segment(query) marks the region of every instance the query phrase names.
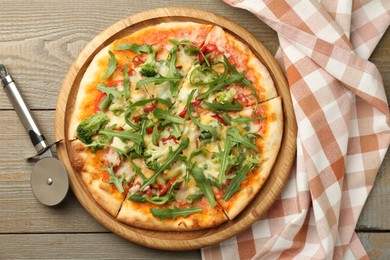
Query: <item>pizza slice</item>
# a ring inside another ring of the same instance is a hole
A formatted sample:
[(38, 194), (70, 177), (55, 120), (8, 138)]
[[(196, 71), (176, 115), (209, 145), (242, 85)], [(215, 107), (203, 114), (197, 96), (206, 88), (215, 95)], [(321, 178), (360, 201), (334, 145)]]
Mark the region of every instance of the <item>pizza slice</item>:
[[(236, 37), (228, 33), (218, 26), (214, 26), (207, 36), (201, 51), (205, 55), (201, 57), (208, 60), (206, 61), (211, 64), (223, 64), (223, 66), (219, 65), (219, 71), (226, 71), (231, 74), (225, 78), (231, 84), (237, 95), (241, 103), (246, 106), (251, 105), (271, 99), (277, 96), (276, 88), (272, 79), (267, 69), (246, 44), (245, 44)], [(217, 92), (220, 88), (215, 86), (201, 96), (203, 98), (213, 93)]]
[[(200, 184), (196, 182), (193, 176), (188, 174), (184, 162), (176, 162), (169, 171), (158, 178), (155, 183), (146, 186), (136, 182), (129, 190), (126, 201), (124, 201), (117, 217), (119, 221), (141, 228), (164, 231), (185, 231), (202, 229), (215, 227), (228, 220), (222, 208), (216, 203), (210, 185), (205, 178), (204, 183)], [(209, 196), (213, 198), (214, 205), (206, 197)], [(204, 186), (208, 187), (207, 196), (205, 195)]]
[(221, 162), (221, 168), (218, 177), (219, 182), (213, 189), (216, 199), (230, 219), (235, 218), (252, 200), (264, 184), (270, 173), (273, 165), (277, 157), (281, 142), (283, 127), (283, 117), (281, 99), (282, 98), (278, 97), (262, 103), (257, 106), (249, 106), (238, 112), (232, 112), (228, 113), (230, 125), (226, 130), (226, 136), (224, 139), (224, 145), (217, 154)]

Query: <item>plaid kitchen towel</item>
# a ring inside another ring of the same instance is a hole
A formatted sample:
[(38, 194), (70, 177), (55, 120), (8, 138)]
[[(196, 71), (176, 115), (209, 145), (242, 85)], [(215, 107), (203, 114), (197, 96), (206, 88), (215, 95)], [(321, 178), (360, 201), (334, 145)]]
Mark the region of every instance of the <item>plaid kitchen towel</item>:
[(280, 196), (265, 216), (250, 228), (234, 237), (216, 246), (202, 249), (202, 259), (277, 259), (281, 258), (312, 259), (339, 259), (368, 258), (366, 253), (354, 230), (363, 206), (374, 183), (375, 178), (390, 142), (390, 129), (389, 110), (381, 76), (375, 65), (367, 60), (390, 23), (390, 0), (267, 0), (224, 0), (230, 5), (248, 10), (275, 30), (278, 34), (280, 49), (277, 54), (278, 60), (286, 73), (292, 97), (298, 128), (296, 162), (290, 178)]

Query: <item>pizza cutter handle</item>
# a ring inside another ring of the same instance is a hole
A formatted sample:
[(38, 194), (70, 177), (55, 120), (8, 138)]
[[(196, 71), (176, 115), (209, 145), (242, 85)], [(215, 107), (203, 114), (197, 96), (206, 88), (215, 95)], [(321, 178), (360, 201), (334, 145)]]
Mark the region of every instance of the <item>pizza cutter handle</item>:
[(6, 93), (17, 114), (23, 125), (29, 135), (31, 141), (37, 151), (38, 152), (47, 147), (47, 145), (44, 137), (39, 130), (31, 113), (28, 107), (11, 76), (8, 73), (6, 66), (0, 63), (0, 79), (3, 85), (4, 90)]

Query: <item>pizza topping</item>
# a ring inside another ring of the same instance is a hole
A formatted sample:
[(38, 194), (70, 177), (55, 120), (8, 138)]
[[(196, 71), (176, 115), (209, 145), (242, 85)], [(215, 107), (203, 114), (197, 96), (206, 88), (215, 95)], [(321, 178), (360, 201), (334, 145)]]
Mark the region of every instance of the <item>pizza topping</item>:
[(200, 189), (204, 194), (206, 198), (210, 204), (211, 207), (215, 207), (216, 205), (216, 203), (213, 192), (212, 191), (211, 185), (208, 179), (207, 180), (203, 172), (199, 167), (195, 166), (192, 170), (192, 174), (198, 185)]
[(130, 96), (130, 79), (128, 69), (128, 68), (125, 64), (124, 69), (124, 73), (123, 86), (124, 84), (123, 88), (125, 89), (123, 89), (125, 96), (125, 97), (127, 100)]
[(89, 145), (92, 141), (92, 136), (96, 135), (100, 130), (102, 128), (109, 122), (109, 117), (105, 114), (103, 112), (99, 112), (82, 121), (79, 125), (78, 124), (77, 131), (78, 139), (84, 143)]
[(235, 176), (227, 187), (226, 191), (222, 198), (222, 199), (226, 201), (230, 199), (235, 193), (241, 189), (240, 187), (241, 183), (245, 180), (247, 175), (249, 171), (253, 168), (254, 164), (253, 164), (249, 162), (245, 164), (243, 168), (238, 171), (237, 172)]
[(243, 109), (243, 106), (239, 103), (238, 102), (236, 103), (227, 102), (223, 103), (213, 102), (204, 101), (201, 103), (208, 107), (209, 110), (213, 112), (217, 112), (228, 111), (239, 111)]
[(156, 63), (155, 58), (157, 50), (158, 49), (151, 46), (149, 46), (148, 55), (146, 61), (141, 65), (141, 69), (140, 74), (146, 77), (153, 77), (157, 75), (157, 71), (155, 65)]
[(110, 176), (110, 179), (105, 182), (109, 183), (114, 184), (117, 189), (120, 193), (124, 192), (124, 189), (122, 184), (124, 180), (124, 175), (123, 175), (119, 177), (116, 175), (113, 169), (113, 166), (112, 166), (102, 169), (108, 172)]
[(220, 172), (218, 177), (218, 181), (220, 184), (224, 182), (226, 178), (226, 174), (230, 167), (234, 165), (235, 161), (235, 157), (230, 153), (232, 148), (233, 148), (234, 144), (231, 137), (230, 136), (226, 136), (225, 142), (224, 147), (225, 145), (223, 152), (219, 146), (219, 153), (215, 154), (220, 158), (220, 163), (221, 167)]
[(108, 51), (110, 57), (109, 59), (108, 66), (105, 73), (102, 77), (101, 79), (104, 80), (108, 79), (114, 72), (116, 69), (117, 65), (117, 61), (114, 54), (110, 51)]
[(234, 141), (234, 142), (242, 144), (245, 147), (249, 149), (251, 149), (255, 151), (258, 151), (258, 147), (253, 143), (253, 140), (249, 139), (247, 135), (242, 136), (236, 128), (231, 128), (233, 127), (229, 128), (228, 127), (227, 134), (229, 136), (231, 136)]
[(168, 219), (171, 218), (175, 220), (177, 218), (181, 216), (186, 217), (191, 214), (197, 213), (201, 213), (203, 209), (199, 208), (190, 207), (188, 208), (179, 208), (175, 206), (175, 207), (171, 209), (169, 208), (161, 208), (163, 209), (157, 208), (152, 208), (151, 211), (153, 215), (154, 216), (160, 218), (160, 220)]
[(172, 149), (169, 149), (169, 157), (167, 161), (163, 164), (159, 166), (157, 170), (156, 170), (151, 178), (147, 179), (143, 185), (142, 184), (141, 190), (143, 190), (149, 185), (155, 183), (156, 180), (160, 173), (161, 173), (165, 170), (171, 167), (172, 163), (178, 160), (180, 154), (189, 144), (189, 140), (188, 138), (183, 140), (175, 151), (172, 151)]

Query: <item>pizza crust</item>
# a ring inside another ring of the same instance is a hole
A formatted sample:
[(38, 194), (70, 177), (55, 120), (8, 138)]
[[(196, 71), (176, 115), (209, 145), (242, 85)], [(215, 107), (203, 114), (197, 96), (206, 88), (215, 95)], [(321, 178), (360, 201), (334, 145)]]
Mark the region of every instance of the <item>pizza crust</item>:
[[(191, 205), (193, 208), (201, 207), (203, 211), (200, 213), (196, 213), (189, 215), (185, 218), (181, 216), (175, 219), (167, 219), (161, 220), (153, 216), (149, 209), (159, 207), (150, 203), (139, 203), (129, 200), (125, 200), (117, 217), (118, 220), (122, 222), (140, 228), (161, 231), (188, 231), (197, 230), (216, 227), (217, 226), (228, 220), (221, 207), (217, 206), (213, 208), (209, 206), (207, 201), (203, 198)], [(168, 208), (173, 208), (173, 204), (165, 206)]]

